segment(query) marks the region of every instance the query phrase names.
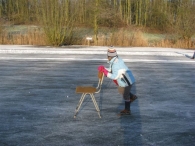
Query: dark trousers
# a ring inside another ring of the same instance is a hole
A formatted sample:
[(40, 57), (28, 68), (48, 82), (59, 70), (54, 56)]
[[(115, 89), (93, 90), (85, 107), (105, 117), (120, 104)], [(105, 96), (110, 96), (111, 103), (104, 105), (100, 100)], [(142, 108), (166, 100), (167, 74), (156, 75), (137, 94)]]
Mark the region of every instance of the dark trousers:
[(118, 90), (120, 94), (122, 94), (124, 100), (126, 101), (130, 101), (130, 96), (132, 99), (133, 95), (131, 92), (132, 85), (129, 86), (125, 87), (118, 87)]
[(125, 87), (118, 87), (118, 91), (121, 95), (122, 93), (123, 98), (125, 101), (125, 108), (126, 110), (130, 110), (130, 98), (132, 98), (134, 96), (131, 92), (132, 85)]

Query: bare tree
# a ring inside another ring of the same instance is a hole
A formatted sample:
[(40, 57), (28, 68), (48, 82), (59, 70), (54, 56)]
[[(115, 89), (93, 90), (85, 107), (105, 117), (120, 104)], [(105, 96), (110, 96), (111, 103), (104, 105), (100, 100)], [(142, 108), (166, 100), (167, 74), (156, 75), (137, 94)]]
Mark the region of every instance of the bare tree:
[[(178, 11), (175, 25), (174, 27), (176, 31), (179, 35), (180, 37), (181, 35), (181, 39), (188, 40), (188, 43), (189, 41), (194, 34), (195, 32), (195, 13), (194, 8), (195, 10), (195, 4), (191, 3), (194, 1), (188, 0), (183, 0), (178, 7)], [(190, 44), (188, 44), (188, 47), (190, 47)]]
[(65, 44), (69, 44), (71, 43), (73, 24), (73, 20), (69, 15), (68, 10), (69, 12), (69, 4), (70, 0), (66, 0), (60, 1), (61, 0), (56, 1), (52, 0), (43, 0), (38, 2), (40, 10), (38, 12), (38, 16), (40, 21), (42, 25), (47, 38), (48, 43), (52, 44), (50, 45), (59, 46)]

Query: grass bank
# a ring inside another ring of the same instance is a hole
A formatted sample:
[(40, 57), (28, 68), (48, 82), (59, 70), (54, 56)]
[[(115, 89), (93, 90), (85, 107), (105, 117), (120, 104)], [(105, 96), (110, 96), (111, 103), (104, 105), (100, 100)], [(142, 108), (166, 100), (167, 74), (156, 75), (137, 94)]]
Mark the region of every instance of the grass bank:
[[(93, 38), (93, 29), (92, 28), (80, 27), (75, 27), (73, 33), (72, 41), (72, 45), (88, 45), (105, 46), (109, 46), (111, 45), (116, 46), (120, 46), (129, 47), (127, 46), (136, 47), (140, 46), (147, 47), (160, 47), (177, 48), (181, 48), (190, 49), (195, 48), (195, 37), (194, 37), (190, 40), (183, 40), (178, 38), (175, 34), (171, 34), (158, 32), (148, 31), (138, 28), (123, 28), (115, 29), (103, 28), (99, 28), (98, 37), (98, 41), (95, 45), (93, 39), (89, 42), (86, 38), (89, 37)], [(41, 28), (36, 26), (20, 25), (13, 25), (11, 26), (4, 26), (1, 28), (0, 43), (1, 44), (26, 45), (48, 45), (46, 42), (46, 38)]]

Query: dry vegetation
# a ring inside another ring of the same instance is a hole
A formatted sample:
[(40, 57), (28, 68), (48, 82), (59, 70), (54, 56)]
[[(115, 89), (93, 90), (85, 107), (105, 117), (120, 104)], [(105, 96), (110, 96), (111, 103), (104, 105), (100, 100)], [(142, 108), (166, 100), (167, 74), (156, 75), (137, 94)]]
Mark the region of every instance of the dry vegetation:
[(44, 34), (37, 31), (29, 31), (28, 33), (24, 34), (15, 34), (3, 33), (0, 37), (0, 44), (4, 44), (21, 45), (47, 45), (46, 40), (45, 42), (46, 38)]
[[(119, 29), (118, 31), (111, 33), (110, 33), (106, 35), (102, 33), (98, 35), (98, 41), (96, 45), (93, 40), (92, 42), (91, 40), (90, 45), (106, 46), (110, 46), (110, 45), (127, 47), (129, 46), (136, 47), (140, 46), (141, 47), (157, 47), (178, 48), (195, 48), (195, 42), (192, 40), (188, 40), (172, 39), (163, 38), (160, 40), (152, 41), (145, 37), (143, 32), (138, 30), (139, 31), (134, 31), (133, 33), (129, 33), (123, 29)], [(1, 36), (0, 34), (0, 44), (4, 44), (23, 45), (48, 45), (47, 40), (47, 38), (43, 32), (39, 29), (36, 29), (32, 30), (27, 31), (27, 33), (23, 34), (22, 33), (16, 34), (12, 34), (4, 32)], [(74, 36), (73, 39), (73, 44), (76, 45), (88, 45), (88, 41), (86, 40), (86, 36), (81, 34), (78, 38), (78, 36)]]

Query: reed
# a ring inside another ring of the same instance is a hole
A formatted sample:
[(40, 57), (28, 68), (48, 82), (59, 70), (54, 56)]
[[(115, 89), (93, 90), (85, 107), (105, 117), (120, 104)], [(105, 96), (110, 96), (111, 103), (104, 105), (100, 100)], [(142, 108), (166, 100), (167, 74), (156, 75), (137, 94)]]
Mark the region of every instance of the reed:
[(190, 49), (195, 48), (195, 42), (192, 40), (179, 40), (181, 39), (177, 40), (170, 40), (164, 39), (166, 40), (163, 40), (155, 44), (156, 47), (160, 47), (171, 48), (179, 48)]
[(24, 34), (20, 33), (16, 34), (6, 33), (8, 32), (1, 33), (0, 38), (0, 44), (4, 44), (21, 45), (47, 45), (46, 41), (44, 40), (46, 40), (46, 36), (42, 33), (39, 32), (35, 30), (34, 31), (30, 31)]
[[(98, 35), (98, 44), (95, 44), (93, 40), (92, 42), (91, 40), (90, 45), (107, 46), (114, 45), (112, 46), (131, 47), (158, 47), (175, 48), (179, 48), (190, 49), (195, 48), (195, 41), (193, 40), (187, 40), (175, 39), (173, 40), (165, 38), (160, 41), (153, 42), (152, 44), (146, 39), (141, 31), (136, 31), (130, 34), (130, 33), (122, 29), (120, 30), (106, 35), (102, 33)], [(0, 44), (4, 44), (23, 45), (44, 45), (42, 46), (49, 45), (47, 41), (47, 37), (44, 32), (39, 29), (34, 29), (36, 30), (29, 30), (25, 33), (17, 33), (19, 34), (14, 33), (10, 33), (3, 31), (0, 35)], [(70, 45), (88, 45), (88, 41), (86, 40), (86, 36), (78, 35), (80, 36), (73, 36), (72, 39), (72, 44)]]

